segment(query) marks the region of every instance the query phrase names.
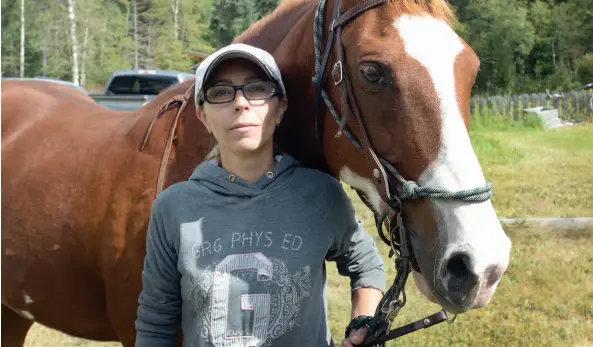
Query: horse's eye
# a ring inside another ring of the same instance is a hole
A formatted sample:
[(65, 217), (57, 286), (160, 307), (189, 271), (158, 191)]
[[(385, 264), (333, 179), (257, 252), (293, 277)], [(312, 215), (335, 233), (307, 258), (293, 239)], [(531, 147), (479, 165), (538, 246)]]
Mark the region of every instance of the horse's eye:
[(374, 84), (382, 84), (385, 82), (385, 78), (383, 74), (382, 69), (375, 63), (362, 63), (360, 66), (360, 70), (363, 77), (367, 82)]

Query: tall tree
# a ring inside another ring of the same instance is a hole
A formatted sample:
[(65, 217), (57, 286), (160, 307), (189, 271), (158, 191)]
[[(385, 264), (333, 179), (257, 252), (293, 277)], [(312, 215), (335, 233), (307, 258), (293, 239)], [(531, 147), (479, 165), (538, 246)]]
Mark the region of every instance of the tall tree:
[(174, 37), (176, 40), (179, 39), (179, 0), (169, 0), (173, 17), (173, 27)]
[(475, 87), (478, 92), (485, 93), (511, 93), (517, 89), (519, 80), (517, 76), (525, 72), (525, 60), (534, 45), (534, 27), (527, 19), (527, 9), (525, 5), (514, 0), (473, 0), (460, 12), (460, 17), (466, 28), (465, 39), (474, 49), (482, 62)]
[(20, 51), (20, 77), (23, 78), (25, 73), (25, 0), (21, 0), (21, 30)]
[(273, 11), (278, 5), (280, 1), (278, 0), (260, 0), (255, 2), (255, 17), (256, 19), (260, 19)]
[(70, 24), (71, 45), (72, 53), (72, 80), (74, 84), (79, 85), (79, 59), (78, 55), (79, 53), (79, 49), (77, 33), (76, 13), (75, 4), (76, 4), (75, 0), (68, 0), (68, 16)]
[(255, 2), (251, 0), (216, 0), (212, 9), (211, 31), (216, 34), (211, 39), (211, 43), (218, 48), (228, 45), (236, 36), (246, 29), (252, 23), (257, 19), (257, 12)]
[(138, 19), (137, 0), (132, 0), (132, 11), (133, 19), (132, 17), (133, 24), (134, 46), (134, 69), (138, 69), (139, 67), (139, 50), (138, 29)]

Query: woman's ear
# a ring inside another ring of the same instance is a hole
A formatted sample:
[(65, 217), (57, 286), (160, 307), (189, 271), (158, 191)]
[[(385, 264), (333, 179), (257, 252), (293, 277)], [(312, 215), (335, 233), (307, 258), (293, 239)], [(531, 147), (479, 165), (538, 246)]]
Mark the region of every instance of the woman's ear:
[(205, 114), (204, 110), (203, 105), (197, 105), (196, 111), (196, 115), (197, 117), (203, 124), (207, 130), (210, 135), (212, 133)]
[(279, 108), (278, 106), (277, 124), (281, 124), (280, 123), (282, 120), (285, 112), (286, 112), (288, 104), (288, 101), (286, 97), (284, 97), (280, 99)]

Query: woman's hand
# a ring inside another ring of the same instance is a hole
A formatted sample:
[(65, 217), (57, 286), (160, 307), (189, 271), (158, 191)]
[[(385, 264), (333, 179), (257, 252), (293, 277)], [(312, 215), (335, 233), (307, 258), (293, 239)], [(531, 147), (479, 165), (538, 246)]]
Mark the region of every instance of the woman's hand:
[(341, 347), (353, 347), (353, 346), (361, 344), (364, 340), (365, 339), (368, 332), (368, 328), (367, 327), (363, 327), (359, 329), (353, 329), (350, 333), (348, 337), (342, 342)]
[[(351, 314), (352, 318), (365, 315), (368, 316), (372, 316), (383, 295), (382, 291), (374, 288), (360, 288), (354, 292), (352, 299), (352, 310)], [(352, 347), (361, 344), (367, 336), (368, 330), (367, 326), (361, 328), (352, 330), (347, 338), (342, 342), (341, 347)]]

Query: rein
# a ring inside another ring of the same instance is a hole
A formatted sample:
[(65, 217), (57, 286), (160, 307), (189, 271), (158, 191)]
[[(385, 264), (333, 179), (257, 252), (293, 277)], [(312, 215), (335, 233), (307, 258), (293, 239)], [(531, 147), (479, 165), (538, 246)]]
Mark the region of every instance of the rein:
[[(389, 0), (363, 0), (340, 14), (340, 0), (336, 0), (324, 53), (321, 54), (324, 29), (324, 17), (327, 0), (320, 0), (315, 14), (314, 27), (315, 73), (312, 80), (316, 88), (317, 108), (315, 124), (317, 138), (323, 155), (323, 129), (324, 103), (338, 125), (337, 137), (344, 134), (354, 146), (363, 152), (370, 164), (374, 166), (373, 181), (379, 193), (388, 206), (387, 212), (381, 213), (374, 210), (363, 192), (353, 187), (366, 206), (373, 212), (377, 231), (382, 240), (390, 246), (389, 258), (396, 256), (394, 261), (397, 273), (392, 285), (383, 296), (373, 316), (363, 316), (354, 318), (346, 329), (346, 338), (351, 330), (365, 326), (369, 328), (367, 337), (360, 346), (384, 346), (385, 342), (445, 321), (452, 322), (456, 319), (449, 320), (444, 310), (396, 329), (390, 330), (391, 325), (406, 302), (405, 285), (412, 268), (420, 272), (410, 244), (409, 234), (403, 219), (403, 201), (424, 198), (455, 200), (470, 203), (488, 201), (492, 195), (492, 185), (488, 181), (484, 186), (466, 190), (452, 191), (436, 188), (419, 186), (415, 181), (406, 180), (389, 162), (377, 156), (370, 142), (360, 114), (347, 71), (344, 67), (346, 62), (342, 38), (342, 31), (345, 26), (365, 11), (389, 2)], [(323, 89), (325, 78), (325, 71), (336, 40), (337, 61), (333, 65), (331, 74), (334, 83), (339, 89), (342, 118)], [(357, 139), (346, 126), (347, 118), (353, 114), (361, 139)], [(400, 183), (401, 188), (392, 195), (390, 190), (388, 173)], [(388, 235), (382, 230), (385, 223)]]
[(171, 126), (167, 137), (164, 151), (162, 156), (157, 178), (157, 182), (155, 192), (155, 199), (162, 191), (164, 186), (167, 168), (173, 142), (176, 137), (176, 131), (179, 120), (189, 101), (192, 95), (192, 92), (195, 86), (194, 82), (183, 95), (176, 95), (170, 99), (163, 105), (152, 119), (148, 126), (142, 141), (139, 151), (142, 152), (144, 149), (154, 125), (159, 118), (166, 112), (178, 106), (179, 108)]

